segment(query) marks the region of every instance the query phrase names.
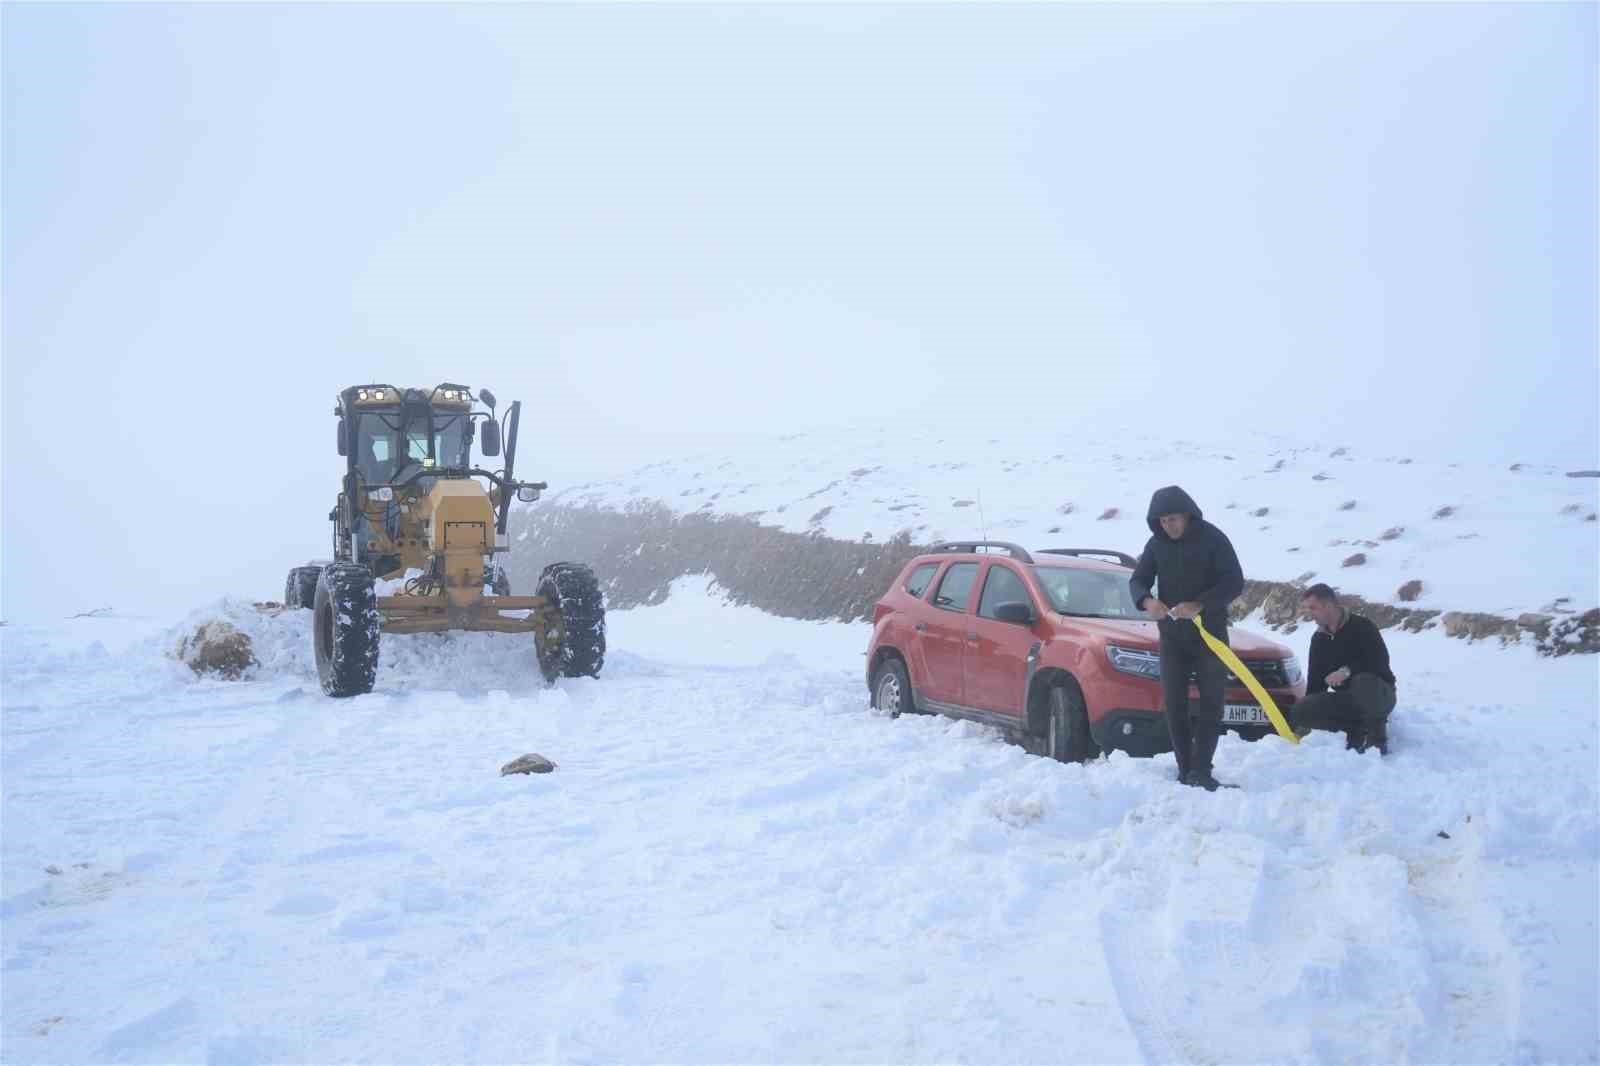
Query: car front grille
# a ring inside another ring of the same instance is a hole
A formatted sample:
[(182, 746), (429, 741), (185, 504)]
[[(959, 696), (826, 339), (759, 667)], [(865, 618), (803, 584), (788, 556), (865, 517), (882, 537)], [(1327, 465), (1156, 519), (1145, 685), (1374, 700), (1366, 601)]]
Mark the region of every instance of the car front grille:
[[(1255, 661), (1245, 661), (1245, 666), (1265, 688), (1285, 688), (1289, 686), (1283, 667), (1283, 663), (1279, 660), (1259, 660)], [(1242, 684), (1230, 669), (1227, 675), (1227, 684), (1232, 685)]]
[[(1290, 688), (1281, 660), (1244, 660), (1244, 665), (1265, 688)], [(1225, 682), (1228, 687), (1240, 688), (1244, 685), (1232, 670), (1227, 670)], [(1191, 681), (1196, 680), (1195, 675), (1191, 674)]]

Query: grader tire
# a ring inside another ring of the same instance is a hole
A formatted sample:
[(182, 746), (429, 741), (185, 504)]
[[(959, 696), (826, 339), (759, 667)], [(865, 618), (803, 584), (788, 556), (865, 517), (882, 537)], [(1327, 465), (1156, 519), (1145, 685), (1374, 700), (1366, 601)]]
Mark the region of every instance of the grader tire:
[(328, 696), (342, 698), (370, 692), (374, 686), (378, 661), (380, 622), (372, 572), (359, 564), (337, 563), (322, 570), (315, 592), (313, 625), (315, 658), (321, 687)]
[(288, 609), (310, 609), (314, 607), (315, 594), (322, 567), (303, 566), (290, 569), (286, 579), (284, 603)]
[(586, 565), (574, 563), (554, 563), (544, 569), (536, 593), (558, 608), (562, 618), (563, 638), (540, 649), (540, 668), (546, 680), (553, 683), (557, 678), (598, 677), (602, 667), (606, 648), (605, 612), (602, 594), (593, 571)]

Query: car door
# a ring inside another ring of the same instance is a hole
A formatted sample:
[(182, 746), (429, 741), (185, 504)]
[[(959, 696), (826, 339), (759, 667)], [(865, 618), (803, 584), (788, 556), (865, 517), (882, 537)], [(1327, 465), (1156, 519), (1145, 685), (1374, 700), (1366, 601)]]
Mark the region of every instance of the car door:
[(894, 607), (892, 630), (886, 633), (888, 643), (904, 653), (912, 687), (925, 695), (927, 691), (929, 671), (926, 659), (923, 638), (933, 608), (926, 601), (933, 582), (944, 564), (939, 562), (929, 562), (918, 565), (907, 576), (902, 586), (886, 597)]
[(937, 701), (959, 705), (964, 703), (964, 659), (971, 616), (970, 609), (979, 569), (978, 562), (957, 562), (950, 563), (938, 579), (916, 633), (922, 657), (927, 669), (926, 687), (920, 690), (921, 695)]
[(1038, 619), (1040, 612), (1024, 578), (1011, 563), (997, 560), (987, 563), (976, 613), (970, 624), (972, 638), (967, 644), (964, 665), (966, 703), (974, 707), (1021, 718), (1024, 710), (1028, 655), (1038, 640), (1033, 626), (1002, 621), (995, 617), (995, 610), (1002, 603), (1025, 603)]

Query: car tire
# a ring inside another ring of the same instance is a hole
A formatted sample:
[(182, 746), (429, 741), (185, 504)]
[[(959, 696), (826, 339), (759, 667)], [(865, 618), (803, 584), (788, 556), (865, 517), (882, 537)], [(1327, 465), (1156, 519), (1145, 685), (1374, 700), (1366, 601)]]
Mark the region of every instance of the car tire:
[(1091, 734), (1085, 701), (1078, 687), (1069, 681), (1052, 685), (1047, 694), (1047, 710), (1045, 744), (1045, 755), (1062, 762), (1084, 762), (1099, 753)]
[(377, 669), (381, 620), (377, 609), (373, 574), (362, 565), (346, 563), (337, 563), (322, 570), (316, 589), (313, 610), (314, 653), (321, 687), (327, 695), (340, 698), (367, 693), (373, 689)]
[(900, 714), (913, 712), (910, 682), (902, 660), (895, 656), (887, 656), (874, 672), (871, 690), (871, 705), (874, 709), (885, 712), (892, 718), (897, 718)]

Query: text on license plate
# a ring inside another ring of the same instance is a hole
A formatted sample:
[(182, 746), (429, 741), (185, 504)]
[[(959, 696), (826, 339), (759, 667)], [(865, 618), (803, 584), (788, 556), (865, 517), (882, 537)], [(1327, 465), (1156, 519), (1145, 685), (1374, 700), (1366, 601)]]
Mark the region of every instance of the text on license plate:
[(1230, 704), (1225, 706), (1223, 718), (1224, 723), (1243, 724), (1268, 724), (1269, 720), (1264, 709), (1256, 705), (1244, 705)]

